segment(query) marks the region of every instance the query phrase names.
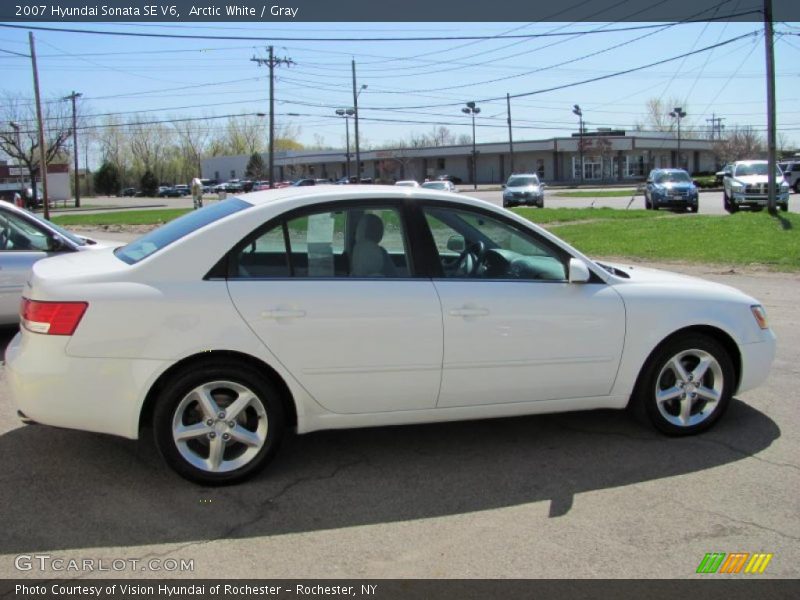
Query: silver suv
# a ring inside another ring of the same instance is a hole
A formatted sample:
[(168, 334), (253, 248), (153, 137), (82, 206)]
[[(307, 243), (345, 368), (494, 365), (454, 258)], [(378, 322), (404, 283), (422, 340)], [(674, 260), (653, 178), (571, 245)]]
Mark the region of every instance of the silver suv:
[[(723, 197), (724, 207), (728, 212), (733, 213), (744, 207), (748, 207), (754, 210), (760, 210), (767, 205), (768, 191), (768, 162), (764, 160), (753, 160), (749, 161), (738, 161), (726, 166), (723, 181)], [(776, 200), (779, 207), (784, 211), (788, 211), (789, 185), (783, 178), (783, 173), (778, 169), (776, 176), (777, 195)]]
[(544, 190), (545, 184), (540, 181), (537, 174), (533, 173), (531, 174), (515, 174), (511, 175), (505, 185), (503, 185), (503, 207), (507, 207), (519, 205), (534, 205), (540, 208), (544, 208)]

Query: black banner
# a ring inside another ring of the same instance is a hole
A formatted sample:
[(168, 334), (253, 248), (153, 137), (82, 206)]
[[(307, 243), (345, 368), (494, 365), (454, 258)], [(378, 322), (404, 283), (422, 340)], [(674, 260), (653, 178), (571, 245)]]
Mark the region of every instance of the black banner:
[(705, 600), (750, 600), (795, 599), (800, 597), (800, 582), (793, 580), (759, 580), (748, 574), (740, 579), (654, 580), (347, 580), (248, 580), (234, 581), (212, 580), (77, 580), (47, 581), (25, 580), (0, 580), (0, 598), (24, 599), (29, 598), (59, 600), (79, 598), (97, 598), (104, 600), (152, 599), (187, 600), (205, 598), (262, 600), (266, 598), (278, 600), (309, 598), (356, 598), (360, 600), (426, 600), (433, 599), (456, 600), (482, 599), (527, 600), (560, 600), (568, 598), (595, 599), (607, 598), (622, 599), (631, 598), (653, 600), (683, 598), (701, 598)]
[[(121, 0), (4, 0), (0, 5), (0, 21), (9, 22), (73, 23), (80, 22), (244, 22), (498, 22), (506, 21), (519, 22), (575, 21), (596, 22), (670, 22), (688, 20), (717, 20), (757, 22), (763, 20), (763, 0), (567, 0), (556, 4), (548, 0), (503, 0), (499, 2), (465, 2), (461, 0), (404, 0), (397, 2), (383, 2), (372, 0)], [(797, 0), (772, 0), (774, 21), (794, 21), (800, 15)]]

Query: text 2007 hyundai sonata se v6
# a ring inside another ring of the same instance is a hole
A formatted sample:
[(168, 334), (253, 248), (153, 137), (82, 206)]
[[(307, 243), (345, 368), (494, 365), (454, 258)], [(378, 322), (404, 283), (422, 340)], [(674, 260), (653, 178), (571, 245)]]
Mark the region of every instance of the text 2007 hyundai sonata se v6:
[(301, 433), (324, 429), (403, 424), (630, 406), (665, 434), (684, 435), (706, 430), (722, 416), (732, 396), (764, 382), (774, 356), (775, 339), (760, 303), (735, 289), (662, 271), (597, 264), (546, 231), (511, 213), (479, 200), (428, 190), (373, 186), (277, 189), (229, 199), (186, 215), (121, 248), (65, 256), (36, 263), (21, 306), (22, 330), (7, 350), (7, 379), (21, 416), (45, 424), (138, 438), (142, 427), (151, 423), (160, 454), (179, 475), (204, 484), (232, 483), (255, 473), (274, 456), (285, 430), (292, 427)]

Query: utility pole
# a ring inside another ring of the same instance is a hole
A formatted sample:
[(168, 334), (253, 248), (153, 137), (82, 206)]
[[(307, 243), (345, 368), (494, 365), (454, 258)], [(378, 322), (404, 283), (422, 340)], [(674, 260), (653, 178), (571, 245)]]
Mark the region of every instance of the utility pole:
[[(38, 128), (40, 157), (39, 172), (41, 177), (43, 202), (44, 218), (49, 220), (49, 203), (47, 187), (47, 171), (45, 142), (44, 123), (42, 115), (41, 102), (39, 86), (38, 71), (36, 59), (34, 37), (32, 32), (29, 32), (29, 41), (34, 83), (34, 89)], [(35, 177), (34, 175), (33, 186), (35, 190)]]
[(711, 140), (713, 141), (716, 139), (721, 141), (722, 135), (722, 121), (726, 119), (721, 117), (716, 117), (715, 113), (712, 113), (712, 118), (705, 120), (711, 123)]
[(572, 111), (575, 115), (579, 117), (579, 159), (580, 163), (579, 168), (579, 186), (583, 184), (584, 170), (584, 157), (583, 159), (584, 143), (583, 137), (584, 131), (583, 116), (581, 107), (579, 105), (575, 104)]
[(507, 118), (509, 141), (510, 163), (510, 174), (514, 174), (514, 151), (513, 147), (512, 126), (511, 112), (510, 101), (510, 95), (511, 94), (507, 93)]
[(767, 118), (768, 140), (768, 199), (767, 203), (768, 211), (771, 215), (776, 215), (776, 133), (775, 73), (774, 68), (773, 28), (772, 17), (772, 0), (764, 0), (764, 14), (767, 86)]
[(262, 66), (266, 64), (269, 68), (269, 168), (269, 185), (270, 189), (274, 189), (274, 67), (282, 65), (291, 66), (295, 62), (288, 58), (274, 58), (274, 46), (268, 46), (269, 58), (265, 59), (255, 57), (251, 58), (251, 62), (256, 62), (258, 66)]
[(80, 202), (79, 167), (79, 154), (77, 138), (76, 104), (76, 100), (83, 95), (74, 91), (70, 95), (61, 99), (64, 100), (71, 100), (72, 104), (72, 120), (73, 142), (74, 166), (75, 208), (80, 207)]

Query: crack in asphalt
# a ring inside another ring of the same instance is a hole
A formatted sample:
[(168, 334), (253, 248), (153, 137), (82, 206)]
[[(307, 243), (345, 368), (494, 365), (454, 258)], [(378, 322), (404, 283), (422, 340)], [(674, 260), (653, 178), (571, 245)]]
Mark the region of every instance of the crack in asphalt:
[[(176, 554), (186, 549), (203, 545), (233, 537), (239, 531), (253, 525), (263, 519), (274, 503), (296, 487), (305, 483), (324, 481), (335, 478), (341, 471), (368, 462), (366, 457), (356, 454), (358, 458), (335, 466), (331, 472), (323, 475), (300, 477), (290, 481), (274, 494), (258, 503), (257, 515), (245, 522), (236, 524), (219, 535), (209, 539), (191, 541), (163, 552), (147, 554), (138, 558), (139, 563), (145, 563), (150, 560)], [(72, 579), (82, 579), (88, 577), (92, 574), (89, 572), (78, 575)]]

